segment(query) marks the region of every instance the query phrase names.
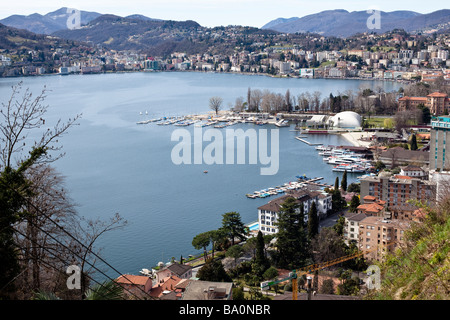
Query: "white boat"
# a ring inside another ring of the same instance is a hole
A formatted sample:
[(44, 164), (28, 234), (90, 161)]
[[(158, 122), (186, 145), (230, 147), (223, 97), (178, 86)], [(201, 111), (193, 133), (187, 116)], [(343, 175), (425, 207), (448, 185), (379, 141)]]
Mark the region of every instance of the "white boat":
[(331, 151), (332, 149), (332, 147), (325, 146), (321, 145), (322, 146), (316, 146), (315, 149), (321, 151)]
[(151, 122), (151, 120), (143, 120), (145, 121), (140, 121), (136, 123), (138, 124), (147, 124)]
[(326, 163), (331, 164), (351, 164), (354, 162), (349, 160), (348, 160), (337, 157), (331, 157), (331, 159)]
[(332, 171), (337, 172), (342, 172), (346, 171), (349, 173), (362, 173), (366, 171), (365, 168), (358, 166), (354, 165), (350, 165), (343, 164), (336, 166), (332, 169)]
[(287, 120), (282, 119), (282, 120), (277, 121), (279, 122), (275, 122), (275, 125), (278, 127), (287, 127), (289, 126), (289, 122)]

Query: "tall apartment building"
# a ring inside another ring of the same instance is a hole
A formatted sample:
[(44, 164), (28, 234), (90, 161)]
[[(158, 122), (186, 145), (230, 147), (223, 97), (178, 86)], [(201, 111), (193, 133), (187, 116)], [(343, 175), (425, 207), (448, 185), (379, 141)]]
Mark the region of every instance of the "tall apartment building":
[(407, 176), (395, 175), (386, 172), (382, 172), (378, 176), (372, 177), (368, 177), (361, 179), (361, 197), (365, 204), (364, 197), (368, 195), (372, 196), (380, 200), (386, 201), (387, 209), (396, 206), (408, 206), (407, 200), (414, 199), (430, 203), (436, 198), (436, 186), (435, 182)]
[(444, 116), (432, 120), (431, 124), (430, 153), (429, 151), (430, 162), (429, 166), (430, 168), (429, 179), (437, 184), (436, 190), (437, 198), (440, 199), (445, 196), (450, 192), (450, 155), (447, 149), (447, 141), (450, 141), (450, 117)]
[(430, 170), (450, 170), (450, 152), (448, 152), (446, 145), (447, 140), (450, 144), (450, 117), (446, 117), (442, 116), (432, 120), (431, 123), (432, 131), (431, 129), (430, 148)]

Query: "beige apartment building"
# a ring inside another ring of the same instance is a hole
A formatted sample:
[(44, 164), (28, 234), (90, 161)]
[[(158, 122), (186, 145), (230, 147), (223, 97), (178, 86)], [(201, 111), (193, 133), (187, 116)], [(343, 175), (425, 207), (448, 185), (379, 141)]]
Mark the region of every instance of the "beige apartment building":
[(382, 217), (370, 216), (363, 219), (359, 222), (359, 246), (360, 250), (368, 252), (363, 256), (369, 260), (375, 260), (380, 261), (387, 252), (392, 252), (404, 241), (405, 231), (410, 228), (410, 221), (402, 220), (386, 220)]

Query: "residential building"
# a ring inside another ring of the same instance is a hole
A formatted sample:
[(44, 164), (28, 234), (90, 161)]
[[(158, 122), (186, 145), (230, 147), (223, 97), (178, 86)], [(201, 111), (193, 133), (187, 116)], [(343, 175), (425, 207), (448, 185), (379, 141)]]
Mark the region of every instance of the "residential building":
[(410, 228), (410, 221), (392, 220), (387, 220), (381, 217), (370, 216), (363, 219), (359, 222), (359, 246), (360, 250), (367, 251), (364, 255), (365, 258), (369, 260), (375, 260), (380, 261), (387, 252), (393, 252), (404, 240), (404, 232)]
[(430, 109), (431, 114), (436, 115), (443, 115), (449, 112), (450, 104), (450, 100), (447, 94), (438, 92), (435, 92), (430, 94), (425, 97), (410, 97), (406, 96), (399, 99), (399, 105), (398, 110), (403, 111), (415, 109), (418, 105), (422, 104)]
[(407, 220), (411, 221), (415, 219), (414, 213), (417, 209), (417, 206), (410, 204), (406, 203), (408, 204), (395, 205), (390, 207), (388, 212), (385, 213), (385, 217), (388, 219), (403, 220)]
[(440, 201), (449, 196), (450, 196), (450, 171), (444, 171), (430, 170), (429, 175), (429, 180), (435, 183), (436, 183), (436, 201)]
[(446, 142), (449, 141), (450, 143), (450, 117), (446, 116), (441, 116), (431, 121), (431, 126), (430, 151), (429, 155), (430, 169), (433, 170), (446, 171), (450, 170), (450, 152), (446, 151)]
[(190, 281), (182, 295), (182, 300), (232, 300), (232, 291), (233, 283), (223, 282), (218, 282), (202, 281), (199, 280), (195, 281)]
[(375, 177), (366, 177), (360, 180), (361, 182), (361, 195), (364, 204), (366, 202), (365, 197), (368, 195), (375, 197), (376, 199), (386, 201), (387, 207), (385, 208), (389, 211), (391, 207), (401, 205), (406, 205), (408, 200), (418, 200), (427, 203), (434, 201), (436, 194), (436, 183), (426, 180), (406, 176), (396, 175), (392, 175), (387, 172), (383, 172)]
[(359, 213), (365, 214), (367, 216), (376, 216), (383, 217), (385, 213), (385, 211), (386, 201), (377, 199), (376, 197), (370, 195), (366, 195), (363, 199), (364, 203), (360, 205), (356, 208), (356, 212)]
[(181, 298), (181, 294), (182, 290), (176, 288), (177, 284), (181, 281), (187, 279), (182, 279), (176, 276), (172, 275), (172, 276), (162, 279), (162, 282), (154, 284), (151, 290), (150, 295), (151, 297), (160, 298), (169, 294), (175, 292), (180, 295), (175, 295), (175, 299), (178, 298), (182, 299)]
[[(270, 234), (274, 234), (278, 232), (278, 228), (276, 224), (282, 205), (288, 198), (292, 197), (296, 199), (296, 203), (303, 206), (304, 212), (304, 219), (306, 224), (308, 220), (308, 213), (313, 202), (315, 202), (319, 210), (319, 198), (321, 192), (305, 190), (299, 190), (291, 191), (290, 193), (270, 201), (266, 204), (258, 208), (258, 214), (259, 230), (265, 235)], [(320, 213), (318, 209), (318, 216)]]
[(345, 243), (348, 245), (352, 242), (358, 243), (359, 237), (359, 225), (360, 221), (367, 217), (367, 215), (363, 213), (357, 213), (347, 212), (344, 216), (345, 221), (343, 234)]
[(124, 294), (130, 297), (143, 297), (147, 296), (150, 292), (152, 288), (152, 282), (151, 278), (147, 276), (131, 275), (126, 274), (122, 275), (115, 280), (118, 284), (124, 288)]
[(407, 150), (401, 147), (394, 147), (388, 149), (380, 154), (377, 158), (377, 160), (382, 161), (386, 165), (392, 167), (396, 167), (402, 165), (406, 165), (411, 164), (421, 166), (428, 166), (430, 161), (429, 156), (429, 152), (425, 151), (415, 150)]
[(405, 176), (413, 177), (415, 178), (424, 179), (428, 177), (428, 174), (425, 170), (418, 166), (412, 165), (407, 165), (409, 166), (402, 167), (400, 173), (400, 175)]
[(155, 278), (156, 283), (162, 283), (164, 279), (172, 276), (176, 276), (181, 279), (188, 279), (192, 277), (192, 266), (177, 263), (173, 263), (156, 272), (156, 280)]

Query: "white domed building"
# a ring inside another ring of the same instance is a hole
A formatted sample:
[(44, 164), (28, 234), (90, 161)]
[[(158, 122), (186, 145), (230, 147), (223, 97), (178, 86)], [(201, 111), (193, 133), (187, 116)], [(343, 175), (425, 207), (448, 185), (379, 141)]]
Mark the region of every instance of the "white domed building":
[(352, 111), (346, 111), (338, 113), (337, 114), (329, 119), (329, 125), (334, 128), (337, 129), (337, 128), (342, 129), (355, 129), (360, 128), (362, 124), (362, 120), (361, 116), (357, 113)]

